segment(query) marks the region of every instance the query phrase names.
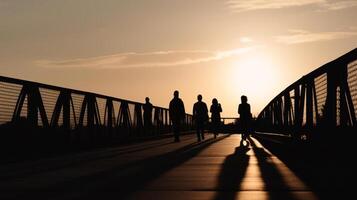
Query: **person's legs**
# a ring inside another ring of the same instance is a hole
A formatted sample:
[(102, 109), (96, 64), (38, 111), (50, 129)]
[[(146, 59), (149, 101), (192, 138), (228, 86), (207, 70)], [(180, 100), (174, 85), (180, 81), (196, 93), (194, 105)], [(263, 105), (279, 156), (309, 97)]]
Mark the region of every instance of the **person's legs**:
[(241, 129), (242, 133), (241, 131), (242, 138), (242, 141), (246, 141), (246, 137), (247, 125), (245, 120), (242, 120), (241, 123)]
[(249, 129), (248, 122), (246, 121), (242, 121), (242, 134), (241, 132), (242, 136), (241, 145), (244, 146), (249, 146), (248, 135), (249, 137)]
[(147, 134), (151, 134), (152, 126), (151, 121), (152, 120), (148, 118), (144, 118), (144, 123), (145, 133)]
[(197, 126), (196, 133), (197, 137), (197, 141), (201, 141), (200, 132), (199, 128)]
[(215, 139), (217, 137), (218, 133), (218, 124), (215, 120), (212, 124), (213, 124), (213, 129), (212, 129)]
[(146, 118), (144, 118), (144, 129), (146, 135), (148, 132), (148, 127)]
[(180, 134), (180, 123), (178, 122), (173, 122), (173, 129), (175, 140), (175, 142), (179, 142), (180, 140), (179, 136)]
[(201, 137), (203, 141), (205, 139), (204, 134), (204, 125), (202, 122), (201, 126), (202, 124), (201, 129)]
[(196, 129), (197, 137), (198, 141), (200, 141), (204, 139), (203, 132), (204, 127), (203, 126), (203, 122), (201, 121), (197, 121), (196, 124)]

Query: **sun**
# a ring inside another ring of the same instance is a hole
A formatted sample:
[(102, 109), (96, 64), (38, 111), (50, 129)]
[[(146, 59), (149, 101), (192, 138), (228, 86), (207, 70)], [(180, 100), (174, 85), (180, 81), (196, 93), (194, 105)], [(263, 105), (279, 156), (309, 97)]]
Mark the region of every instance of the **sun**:
[(275, 91), (278, 85), (279, 75), (279, 71), (272, 61), (268, 56), (256, 54), (249, 56), (245, 57), (234, 63), (232, 69), (232, 82), (237, 88), (240, 92), (248, 95), (252, 95), (262, 97), (271, 96), (270, 94)]

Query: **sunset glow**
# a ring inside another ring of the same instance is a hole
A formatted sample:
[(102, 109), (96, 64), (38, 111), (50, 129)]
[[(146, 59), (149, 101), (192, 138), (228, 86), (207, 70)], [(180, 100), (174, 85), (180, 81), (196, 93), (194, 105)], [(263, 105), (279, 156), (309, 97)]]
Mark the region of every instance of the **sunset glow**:
[(210, 105), (212, 98), (218, 98), (223, 107), (223, 116), (236, 118), (240, 95), (247, 95), (255, 116), (280, 91), (305, 74), (356, 47), (357, 30), (356, 15), (357, 2), (344, 0), (334, 1), (327, 0), (255, 1), (225, 0), (221, 1), (211, 0), (182, 1), (178, 0), (128, 1), (103, 0), (99, 2), (83, 0), (71, 1), (51, 1), (33, 0), (28, 2), (18, 1), (0, 0), (0, 74), (6, 76), (88, 91), (143, 102), (146, 96), (150, 97), (154, 105), (167, 107), (174, 90), (179, 90), (189, 113), (198, 94), (202, 94), (205, 102)]
[(231, 84), (237, 85), (241, 85), (242, 91), (244, 93), (253, 94), (257, 94), (266, 95), (270, 90), (270, 88), (274, 88), (279, 87), (278, 80), (280, 76), (278, 72), (269, 59), (261, 55), (255, 55), (255, 56), (244, 58), (236, 63), (235, 64), (233, 74), (236, 76), (234, 82)]

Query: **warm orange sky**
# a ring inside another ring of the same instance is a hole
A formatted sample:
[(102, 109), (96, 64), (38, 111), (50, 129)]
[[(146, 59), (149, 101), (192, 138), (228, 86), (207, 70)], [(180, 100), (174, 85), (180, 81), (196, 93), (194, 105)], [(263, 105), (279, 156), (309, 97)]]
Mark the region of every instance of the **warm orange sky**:
[(223, 116), (236, 117), (241, 94), (246, 94), (255, 116), (278, 93), (301, 76), (329, 61), (357, 47), (357, 1), (353, 0), (251, 0), (103, 0), (99, 1), (95, 0), (0, 0), (0, 75), (7, 76), (89, 91), (142, 102), (146, 96), (150, 97), (153, 104), (167, 107), (174, 90), (179, 90), (188, 112), (192, 112), (192, 106), (196, 99), (197, 94), (201, 94), (209, 106), (213, 97), (218, 98), (223, 108)]

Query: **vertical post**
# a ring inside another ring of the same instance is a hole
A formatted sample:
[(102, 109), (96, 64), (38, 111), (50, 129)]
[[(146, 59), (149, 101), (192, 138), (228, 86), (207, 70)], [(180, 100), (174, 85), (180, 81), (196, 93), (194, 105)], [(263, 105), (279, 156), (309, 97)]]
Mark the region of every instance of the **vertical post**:
[(155, 107), (154, 114), (154, 125), (156, 125), (156, 128), (155, 128), (158, 134), (159, 132), (160, 134), (160, 124), (159, 120), (160, 122), (159, 116), (160, 112), (159, 108)]
[(299, 117), (298, 130), (302, 127), (303, 123), (304, 114), (305, 106), (305, 101), (306, 85), (306, 81), (302, 81), (304, 82), (301, 85), (301, 93), (299, 103)]
[(294, 108), (295, 120), (294, 124), (296, 128), (298, 126), (300, 117), (299, 118), (299, 113), (300, 107), (299, 109), (300, 101), (300, 90), (299, 85), (296, 85), (294, 89)]
[(330, 126), (335, 127), (336, 125), (336, 106), (337, 100), (336, 96), (337, 86), (337, 77), (336, 77), (338, 72), (335, 70), (329, 70), (327, 73), (327, 88), (326, 107), (326, 115), (327, 125)]
[(25, 91), (26, 89), (27, 97), (27, 112), (28, 122), (33, 126), (38, 126), (38, 109), (36, 105), (37, 105), (35, 94), (35, 88), (27, 85)]
[(134, 119), (135, 127), (138, 133), (140, 133), (143, 127), (142, 111), (142, 107), (141, 104), (137, 104), (139, 103), (135, 104), (134, 111)]
[(112, 99), (107, 99), (106, 104), (106, 114), (105, 118), (107, 119), (105, 126), (107, 126), (108, 129), (111, 129), (113, 126), (113, 114), (114, 116), (113, 107), (113, 103)]
[(168, 110), (165, 110), (165, 126), (167, 127), (169, 125), (168, 120)]
[(312, 95), (313, 79), (309, 78), (307, 81), (306, 86), (306, 125), (308, 129), (311, 129), (313, 126), (313, 102)]
[(284, 95), (284, 105), (283, 112), (284, 122), (284, 126), (287, 127), (289, 126), (289, 116), (290, 112), (289, 114), (290, 104), (290, 99), (289, 92), (286, 92)]
[(272, 127), (274, 123), (273, 118), (274, 120), (272, 109), (272, 104), (274, 103), (271, 103), (268, 107), (268, 114), (267, 112), (268, 116), (268, 124), (271, 128)]
[(62, 93), (63, 97), (63, 125), (66, 130), (69, 130), (70, 128), (70, 99), (71, 97), (69, 92), (67, 91), (61, 91), (61, 92), (60, 96)]
[(87, 94), (85, 98), (87, 98), (87, 124), (89, 128), (93, 128), (94, 124), (94, 119), (95, 109), (93, 105), (94, 103), (93, 98), (95, 98), (94, 96)]
[(283, 111), (282, 105), (283, 106), (282, 102), (282, 98), (280, 95), (277, 101), (277, 108), (276, 106), (277, 112), (277, 120), (279, 127), (282, 127), (283, 125), (283, 118), (282, 113), (283, 115), (282, 111)]

